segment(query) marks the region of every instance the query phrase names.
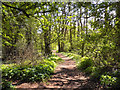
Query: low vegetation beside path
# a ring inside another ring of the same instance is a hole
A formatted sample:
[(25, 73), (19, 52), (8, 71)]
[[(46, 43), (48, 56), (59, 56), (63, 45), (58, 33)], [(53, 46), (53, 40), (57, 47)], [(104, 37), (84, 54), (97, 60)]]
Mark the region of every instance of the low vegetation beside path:
[(27, 63), (26, 61), (21, 64), (11, 63), (13, 64), (3, 64), (1, 68), (2, 70), (2, 79), (3, 77), (2, 84), (2, 89), (14, 88), (15, 87), (11, 84), (16, 81), (17, 83), (20, 82), (38, 82), (48, 80), (46, 79), (50, 78), (51, 74), (54, 73), (55, 68), (58, 62), (62, 61), (62, 59), (56, 55), (52, 55), (50, 56), (49, 56), (45, 59), (40, 61), (40, 60), (35, 61), (37, 62), (30, 62), (29, 59)]
[(85, 72), (87, 76), (88, 75), (89, 75), (92, 81), (93, 80), (99, 82), (100, 82), (101, 85), (105, 88), (120, 88), (120, 82), (119, 84), (120, 80), (120, 73), (119, 73), (120, 71), (112, 71), (108, 70), (110, 69), (110, 66), (106, 67), (107, 66), (96, 66), (94, 60), (92, 58), (88, 57), (81, 57), (80, 55), (72, 53), (61, 52), (62, 54), (66, 56), (71, 58), (72, 59), (76, 61), (77, 68), (83, 72)]

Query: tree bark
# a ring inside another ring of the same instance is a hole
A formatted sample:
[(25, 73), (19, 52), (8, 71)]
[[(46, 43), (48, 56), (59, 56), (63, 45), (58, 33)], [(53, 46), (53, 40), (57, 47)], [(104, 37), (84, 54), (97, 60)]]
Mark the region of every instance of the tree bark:
[[(61, 22), (59, 25), (58, 36), (58, 52), (61, 52), (61, 48), (60, 39), (60, 26)], [(59, 20), (58, 23), (60, 22)], [(58, 15), (57, 14), (57, 16), (58, 16)]]
[[(47, 27), (49, 27), (48, 31), (47, 28), (45, 31), (43, 28), (44, 32), (44, 38), (45, 50), (45, 56), (47, 56), (51, 54), (52, 54), (50, 44), (50, 40), (51, 36), (50, 38), (51, 34), (50, 36), (51, 30), (51, 26), (47, 25), (46, 24), (44, 20), (44, 25)], [(45, 15), (45, 14), (44, 13), (44, 15)]]
[(50, 46), (50, 41), (48, 36), (49, 34), (46, 30), (44, 33), (44, 37), (45, 49), (45, 56), (47, 56), (51, 54), (52, 54)]
[(117, 53), (118, 57), (117, 56), (118, 61), (120, 61), (120, 0), (119, 3), (118, 1), (116, 5), (117, 5), (116, 11), (117, 21), (119, 21), (117, 24), (117, 28), (116, 32), (117, 40), (115, 40), (116, 42), (116, 48), (119, 52)]

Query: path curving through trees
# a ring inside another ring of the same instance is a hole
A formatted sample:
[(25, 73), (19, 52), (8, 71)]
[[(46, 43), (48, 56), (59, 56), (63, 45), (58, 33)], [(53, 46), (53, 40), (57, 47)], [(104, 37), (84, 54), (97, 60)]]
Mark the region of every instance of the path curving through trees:
[[(95, 83), (88, 78), (90, 77), (85, 76), (81, 71), (80, 73), (80, 69), (79, 71), (76, 66), (75, 61), (65, 56), (60, 53), (56, 53), (56, 55), (57, 55), (65, 61), (61, 63), (56, 67), (55, 73), (52, 75), (51, 80), (50, 78), (47, 82), (41, 83), (24, 83), (17, 86), (15, 87), (18, 88), (35, 88), (48, 89), (52, 89), (55, 88), (53, 89), (57, 88), (56, 89), (60, 88), (67, 89), (89, 89), (96, 90), (96, 89), (98, 90), (99, 85), (96, 83)], [(53, 52), (55, 53), (56, 51), (54, 50)]]

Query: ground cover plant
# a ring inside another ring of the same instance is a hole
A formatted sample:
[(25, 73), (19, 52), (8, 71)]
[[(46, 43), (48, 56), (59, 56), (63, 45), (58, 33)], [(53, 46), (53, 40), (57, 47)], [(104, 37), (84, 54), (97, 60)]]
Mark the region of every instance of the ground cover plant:
[(10, 64), (6, 64), (8, 65), (3, 64), (1, 68), (2, 70), (2, 76), (3, 80), (2, 84), (3, 88), (2, 86), (3, 89), (8, 88), (12, 88), (12, 83), (9, 83), (14, 81), (25, 82), (38, 82), (48, 80), (46, 79), (50, 78), (51, 74), (53, 74), (56, 66), (58, 62), (62, 61), (63, 60), (59, 57), (55, 55), (50, 55), (52, 56), (48, 56), (50, 57), (43, 60), (37, 64), (35, 65), (31, 63), (31, 64), (22, 65)]
[(101, 85), (105, 88), (119, 88), (120, 74), (118, 70), (111, 72), (113, 71), (109, 71), (103, 66), (104, 67), (95, 66), (94, 62), (91, 58), (87, 57), (80, 57), (77, 53), (77, 55), (73, 53), (67, 52), (61, 52), (62, 54), (76, 61), (77, 68), (81, 71), (85, 72), (86, 74), (90, 76), (91, 80), (95, 80), (99, 81)]
[[(2, 44), (0, 44), (0, 55), (3, 61), (2, 70), (3, 76), (3, 81), (9, 80), (10, 81), (14, 80), (18, 80), (29, 82), (33, 82), (38, 80), (42, 81), (48, 78), (53, 72), (57, 63), (62, 60), (55, 56), (56, 55), (51, 56), (53, 52), (53, 50), (57, 50), (58, 56), (60, 56), (60, 52), (66, 56), (76, 61), (76, 67), (80, 68), (80, 72), (84, 72), (90, 76), (94, 81), (97, 81), (105, 87), (108, 88), (112, 88), (119, 87), (120, 75), (120, 0), (98, 0), (94, 0), (90, 2), (82, 2), (41, 2), (1, 2), (2, 14), (1, 12), (2, 19), (1, 24), (0, 35), (2, 38)], [(72, 60), (70, 60), (71, 67), (73, 63)], [(23, 79), (28, 78), (27, 81)], [(8, 84), (11, 88), (10, 82)]]

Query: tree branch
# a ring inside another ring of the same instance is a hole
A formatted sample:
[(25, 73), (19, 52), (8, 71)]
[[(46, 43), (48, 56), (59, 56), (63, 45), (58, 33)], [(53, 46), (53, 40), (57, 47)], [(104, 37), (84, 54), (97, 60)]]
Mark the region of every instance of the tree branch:
[(22, 11), (29, 19), (29, 14), (26, 13), (25, 10), (15, 7), (14, 7), (2, 2), (2, 4), (8, 7), (19, 10), (20, 11)]
[[(23, 12), (29, 19), (30, 15), (31, 14), (27, 14), (25, 10), (20, 8), (14, 7), (2, 2), (2, 4), (6, 6), (11, 8), (16, 9)], [(52, 12), (52, 10), (50, 10), (41, 12), (38, 11), (34, 14), (39, 13), (43, 13)], [(30, 8), (32, 7), (27, 8), (26, 10)], [(44, 3), (43, 5), (45, 5)], [(36, 4), (35, 5), (36, 7)]]

